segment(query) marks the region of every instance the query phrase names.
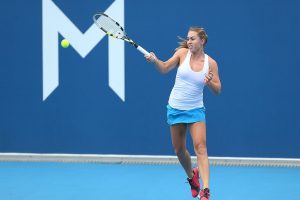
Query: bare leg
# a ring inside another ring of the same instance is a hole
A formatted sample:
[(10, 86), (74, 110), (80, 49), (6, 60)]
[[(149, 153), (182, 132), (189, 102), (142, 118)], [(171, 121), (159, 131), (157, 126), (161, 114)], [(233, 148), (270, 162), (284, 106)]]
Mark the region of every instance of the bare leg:
[(185, 124), (175, 124), (170, 127), (171, 132), (172, 142), (175, 152), (178, 158), (188, 177), (191, 178), (193, 177), (192, 166), (190, 154), (186, 148), (186, 137), (187, 125)]
[(206, 143), (206, 126), (205, 122), (197, 122), (190, 125), (190, 130), (194, 146), (195, 153), (197, 157), (197, 161), (201, 180), (202, 180), (203, 188), (209, 188), (209, 163), (207, 150)]

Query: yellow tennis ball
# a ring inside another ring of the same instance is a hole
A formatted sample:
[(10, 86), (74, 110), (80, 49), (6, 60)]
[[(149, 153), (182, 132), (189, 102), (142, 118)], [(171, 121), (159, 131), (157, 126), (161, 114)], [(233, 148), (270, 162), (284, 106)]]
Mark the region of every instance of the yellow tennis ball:
[(63, 39), (61, 42), (61, 46), (64, 48), (70, 47), (69, 46), (69, 41), (67, 39)]

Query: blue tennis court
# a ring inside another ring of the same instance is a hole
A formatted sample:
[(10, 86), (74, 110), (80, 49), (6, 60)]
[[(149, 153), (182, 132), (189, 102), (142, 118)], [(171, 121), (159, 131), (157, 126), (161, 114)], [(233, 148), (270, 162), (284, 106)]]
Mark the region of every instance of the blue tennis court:
[[(184, 169), (190, 168), (187, 147), (194, 167), (198, 160), (205, 186), (210, 190), (210, 200), (300, 200), (300, 77), (300, 11), (300, 0), (203, 1), (195, 0), (153, 0), (149, 1), (137, 0), (1, 0), (1, 10), (0, 91), (0, 200), (186, 200), (193, 199)], [(180, 118), (187, 112), (186, 119), (175, 121), (181, 123), (204, 121), (208, 123), (168, 126), (167, 105), (175, 108)], [(209, 185), (207, 175), (207, 155), (211, 161)], [(191, 185), (198, 192), (198, 182), (195, 175)], [(144, 51), (153, 52), (149, 58)], [(194, 114), (194, 109), (198, 111), (196, 118)]]
[[(0, 165), (0, 185), (1, 189), (0, 200), (81, 200), (122, 199), (135, 200), (185, 199), (193, 199), (190, 195), (189, 186), (185, 180), (185, 175), (179, 165), (175, 165), (115, 164), (81, 163), (31, 162), (2, 162)], [(224, 200), (281, 199), (298, 200), (300, 195), (300, 168), (252, 167), (222, 166), (211, 166), (211, 199), (216, 200)]]

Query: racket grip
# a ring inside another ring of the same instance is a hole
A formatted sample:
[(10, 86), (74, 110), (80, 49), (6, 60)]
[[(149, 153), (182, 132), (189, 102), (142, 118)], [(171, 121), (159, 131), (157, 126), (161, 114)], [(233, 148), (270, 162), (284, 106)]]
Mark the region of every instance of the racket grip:
[(138, 50), (145, 55), (148, 56), (150, 53), (140, 46), (138, 46), (137, 49)]

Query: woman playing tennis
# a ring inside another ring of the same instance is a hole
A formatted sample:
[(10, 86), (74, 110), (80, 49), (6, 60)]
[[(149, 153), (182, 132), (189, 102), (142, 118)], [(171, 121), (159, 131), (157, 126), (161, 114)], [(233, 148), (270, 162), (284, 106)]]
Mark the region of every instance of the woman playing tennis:
[[(206, 142), (206, 131), (205, 108), (203, 102), (203, 87), (208, 86), (217, 96), (221, 91), (221, 83), (218, 72), (218, 66), (215, 60), (213, 59), (204, 52), (204, 47), (208, 38), (203, 28), (197, 27), (190, 27), (188, 33), (187, 39), (180, 42), (180, 44), (173, 56), (165, 62), (159, 60), (152, 51), (149, 56), (145, 56), (148, 61), (154, 63), (157, 69), (162, 73), (166, 73), (177, 67), (177, 73), (175, 83), (169, 97), (167, 108), (167, 121), (170, 126), (172, 142), (175, 152), (188, 177), (187, 179), (191, 187), (192, 196), (196, 198), (199, 194), (201, 200), (209, 200), (210, 196), (209, 185), (209, 163)], [(190, 131), (197, 160), (198, 167), (192, 168), (191, 157), (186, 147), (186, 134), (188, 129)], [(202, 183), (202, 190), (200, 190), (199, 173)]]

